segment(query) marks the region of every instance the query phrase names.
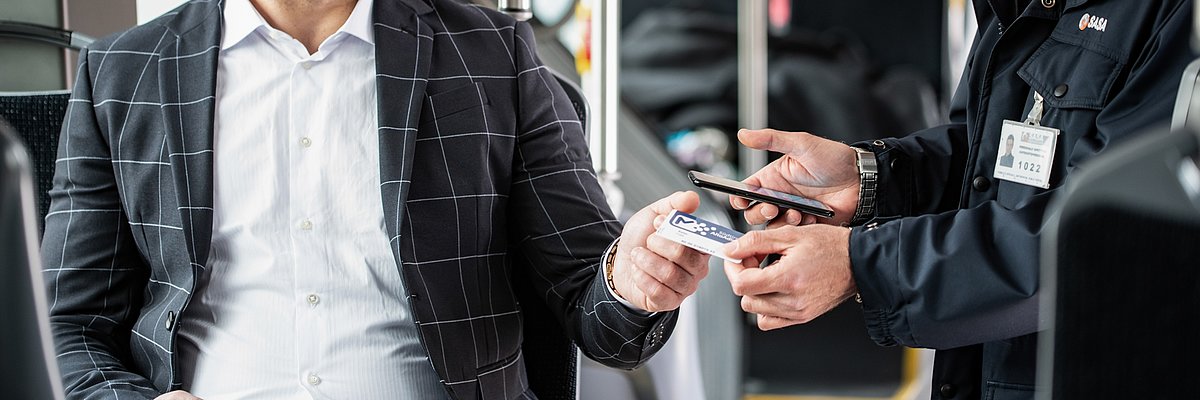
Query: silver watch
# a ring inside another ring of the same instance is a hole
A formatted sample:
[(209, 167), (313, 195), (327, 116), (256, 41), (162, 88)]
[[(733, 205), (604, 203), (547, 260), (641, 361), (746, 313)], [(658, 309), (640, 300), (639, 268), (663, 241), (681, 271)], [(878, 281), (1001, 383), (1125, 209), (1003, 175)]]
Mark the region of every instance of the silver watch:
[(856, 147), (852, 147), (856, 152), (856, 163), (860, 178), (860, 196), (853, 216), (850, 221), (850, 225), (857, 225), (865, 222), (873, 217), (875, 213), (878, 170), (876, 158), (875, 154), (871, 151)]

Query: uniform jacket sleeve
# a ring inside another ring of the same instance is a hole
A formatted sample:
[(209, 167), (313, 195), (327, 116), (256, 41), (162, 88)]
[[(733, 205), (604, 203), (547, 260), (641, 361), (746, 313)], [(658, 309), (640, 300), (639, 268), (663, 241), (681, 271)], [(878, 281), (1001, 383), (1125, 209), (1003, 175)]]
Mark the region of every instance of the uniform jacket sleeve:
[(530, 280), (575, 342), (587, 356), (609, 366), (628, 369), (638, 366), (661, 348), (674, 325), (676, 312), (648, 315), (633, 311), (618, 302), (607, 289), (600, 256), (620, 234), (621, 226), (614, 216), (596, 179), (581, 125), (570, 102), (550, 71), (542, 65), (536, 54), (533, 35), (527, 23), (517, 24), (516, 52), (519, 92), (519, 116), (510, 215), (533, 217), (528, 220), (510, 222), (522, 253), (528, 260), (527, 276), (517, 278)]
[[(1006, 208), (993, 199), (965, 209), (958, 209), (959, 198), (970, 183), (963, 176), (968, 150), (965, 125), (957, 123), (921, 131), (905, 138), (865, 144), (876, 152), (880, 161), (881, 195), (877, 223), (853, 229), (850, 244), (854, 278), (861, 295), (869, 334), (879, 344), (947, 349), (1027, 334), (1037, 331), (1039, 240), (1048, 203), (1058, 190), (1045, 191)], [(1089, 152), (1086, 157), (1170, 119), (1180, 74), (1194, 56), (1188, 49), (1189, 12), (1181, 12), (1167, 19), (1132, 63), (1123, 87), (1096, 116), (1096, 134), (1088, 146), (1076, 146), (1074, 152)], [(955, 99), (951, 120), (963, 121), (964, 100)]]

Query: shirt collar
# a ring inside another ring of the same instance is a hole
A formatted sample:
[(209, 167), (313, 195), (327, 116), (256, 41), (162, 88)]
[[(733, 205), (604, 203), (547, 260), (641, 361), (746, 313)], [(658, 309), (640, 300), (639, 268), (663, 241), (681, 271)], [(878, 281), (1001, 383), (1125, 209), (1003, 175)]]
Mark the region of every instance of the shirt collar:
[[(224, 34), (222, 38), (221, 49), (226, 50), (242, 41), (257, 29), (270, 27), (261, 15), (248, 0), (231, 0), (226, 3), (224, 11)], [(346, 22), (339, 28), (338, 32), (343, 32), (356, 37), (370, 44), (374, 44), (374, 31), (372, 25), (372, 18), (373, 0), (358, 0)]]
[(373, 0), (358, 0), (351, 14), (343, 25), (338, 31), (343, 31), (364, 41), (370, 44), (374, 45), (374, 31), (372, 23)]
[(243, 40), (258, 28), (267, 26), (266, 22), (252, 5), (249, 0), (232, 0), (226, 2), (225, 8), (223, 13), (224, 17), (224, 33), (222, 37), (221, 49), (224, 50), (230, 48)]

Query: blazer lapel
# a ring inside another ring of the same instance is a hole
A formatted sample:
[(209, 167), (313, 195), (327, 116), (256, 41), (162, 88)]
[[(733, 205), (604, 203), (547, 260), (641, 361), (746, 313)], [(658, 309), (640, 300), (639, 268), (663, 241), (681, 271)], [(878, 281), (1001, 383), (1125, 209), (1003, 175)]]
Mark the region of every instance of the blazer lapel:
[(214, 1), (207, 4), (192, 4), (168, 24), (169, 34), (175, 35), (174, 40), (165, 40), (160, 49), (158, 68), (164, 127), (183, 231), (191, 261), (196, 266), (205, 266), (210, 249), (213, 218), (213, 143), (215, 108), (216, 71), (221, 33), (223, 1)]
[(421, 15), (432, 11), (429, 5), (419, 0), (402, 1), (375, 1), (373, 16), (376, 45), (376, 56), (381, 190), (385, 225), (389, 235), (394, 256), (400, 265), (400, 247), (405, 211), (405, 203), (409, 192), (416, 137), (429, 74), (433, 40), (433, 32), (430, 26), (420, 19)]

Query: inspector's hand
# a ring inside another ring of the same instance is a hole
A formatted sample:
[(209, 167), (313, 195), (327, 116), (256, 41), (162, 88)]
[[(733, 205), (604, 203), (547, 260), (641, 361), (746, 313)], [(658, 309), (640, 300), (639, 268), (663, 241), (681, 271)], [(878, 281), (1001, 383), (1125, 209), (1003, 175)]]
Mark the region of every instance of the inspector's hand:
[(676, 192), (670, 196), (659, 200), (636, 213), (626, 224), (618, 246), (613, 273), (613, 279), (617, 294), (637, 307), (649, 312), (676, 310), (686, 297), (695, 292), (701, 279), (707, 275), (709, 256), (654, 234), (656, 229), (674, 209), (690, 213), (695, 212), (699, 205), (699, 196), (693, 192)]
[(178, 390), (170, 392), (161, 395), (155, 398), (155, 400), (202, 400), (201, 398), (194, 396), (187, 392), (182, 390)]
[[(776, 229), (753, 231), (724, 246), (724, 250), (730, 257), (743, 259), (741, 264), (725, 262), (725, 271), (735, 294), (741, 296), (741, 307), (747, 312), (758, 314), (758, 327), (765, 331), (808, 322), (832, 309), (857, 292), (850, 267), (849, 244), (850, 229), (831, 225), (817, 224), (803, 226), (787, 226)], [(764, 268), (758, 268), (759, 260), (770, 254), (782, 254), (778, 261)]]
[[(739, 141), (751, 148), (783, 153), (782, 157), (774, 161), (745, 179), (745, 183), (812, 198), (826, 204), (835, 211), (835, 217), (821, 222), (837, 225), (848, 223), (853, 216), (859, 197), (859, 178), (855, 152), (850, 146), (803, 132), (786, 132), (769, 129), (757, 130), (742, 129), (738, 134)], [(776, 218), (780, 211), (778, 207), (768, 204), (758, 204), (751, 207), (750, 201), (732, 195), (729, 200), (734, 209), (744, 210), (744, 217), (750, 224), (761, 224)], [(817, 217), (789, 209), (784, 218), (778, 219), (790, 225), (805, 225), (819, 221)]]

